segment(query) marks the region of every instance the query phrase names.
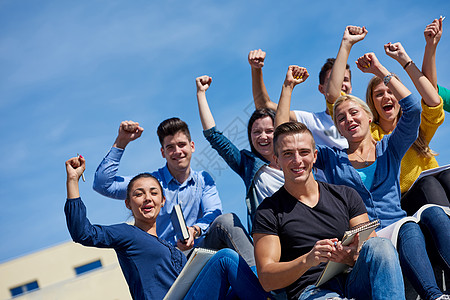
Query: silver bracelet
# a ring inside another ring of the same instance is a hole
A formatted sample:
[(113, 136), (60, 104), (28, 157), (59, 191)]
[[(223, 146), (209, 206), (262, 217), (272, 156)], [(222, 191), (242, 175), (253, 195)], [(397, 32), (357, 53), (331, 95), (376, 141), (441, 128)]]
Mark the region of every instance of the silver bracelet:
[(383, 78), (384, 85), (387, 86), (389, 83), (391, 79), (391, 78), (395, 75), (391, 73), (387, 75)]

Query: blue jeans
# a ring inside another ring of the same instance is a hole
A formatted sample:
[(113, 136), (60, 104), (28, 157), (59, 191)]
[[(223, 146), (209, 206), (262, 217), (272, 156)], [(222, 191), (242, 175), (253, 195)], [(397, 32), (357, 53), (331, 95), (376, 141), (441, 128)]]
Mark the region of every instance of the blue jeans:
[(352, 270), (349, 274), (342, 274), (332, 279), (319, 287), (312, 285), (308, 286), (303, 292), (298, 299), (304, 300), (317, 299), (325, 299), (333, 297), (343, 297), (361, 299), (405, 299), (403, 278), (396, 250), (388, 239), (376, 237), (366, 241), (361, 249), (359, 256)]
[(249, 266), (254, 266), (255, 264), (253, 243), (249, 235), (240, 220), (238, 216), (233, 213), (229, 213), (218, 216), (210, 226), (204, 239), (197, 245), (200, 247), (218, 250), (225, 248), (229, 248), (235, 250), (238, 254), (242, 256)]
[[(261, 286), (256, 276), (252, 271), (243, 258), (239, 256), (236, 252), (230, 249), (222, 249), (215, 254), (208, 262), (197, 277), (184, 299), (226, 299), (228, 294), (232, 294), (240, 299), (268, 299), (269, 293), (265, 292)], [(231, 286), (232, 292), (230, 290)]]
[(420, 224), (412, 222), (405, 223), (400, 229), (398, 237), (397, 245), (401, 267), (403, 272), (422, 299), (434, 299), (444, 294), (440, 290), (437, 285), (427, 249), (425, 239), (425, 235), (430, 235), (432, 242), (428, 246), (437, 250), (440, 260), (448, 271), (450, 260), (450, 219), (440, 207), (431, 207), (422, 212)]

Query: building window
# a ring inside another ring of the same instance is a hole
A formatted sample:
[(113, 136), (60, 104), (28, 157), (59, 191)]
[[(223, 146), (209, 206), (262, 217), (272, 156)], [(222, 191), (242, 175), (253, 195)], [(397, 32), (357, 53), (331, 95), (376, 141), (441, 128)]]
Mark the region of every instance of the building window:
[(77, 267), (75, 267), (75, 271), (77, 276), (83, 274), (92, 270), (97, 269), (102, 267), (102, 264), (100, 260), (97, 260)]
[(38, 285), (37, 281), (33, 281), (26, 284), (13, 288), (10, 289), (10, 290), (12, 297), (13, 297), (24, 294), (25, 293), (39, 289), (39, 285)]

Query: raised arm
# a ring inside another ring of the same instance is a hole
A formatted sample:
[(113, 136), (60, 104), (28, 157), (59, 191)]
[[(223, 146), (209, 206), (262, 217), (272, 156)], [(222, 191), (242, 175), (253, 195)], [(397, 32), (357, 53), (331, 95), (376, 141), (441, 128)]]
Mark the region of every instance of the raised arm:
[(212, 114), (209, 107), (206, 97), (206, 91), (210, 87), (212, 80), (211, 76), (204, 75), (196, 78), (197, 94), (197, 100), (199, 112), (200, 117), (203, 128), (205, 130), (209, 129), (215, 126), (215, 122)]
[(285, 80), (283, 84), (278, 107), (276, 114), (274, 127), (275, 128), (281, 124), (288, 122), (290, 119), (290, 110), (291, 98), (293, 90), (296, 85), (305, 81), (309, 76), (308, 72), (305, 68), (293, 65), (290, 65), (288, 69)]
[(117, 176), (119, 164), (125, 148), (128, 144), (130, 142), (140, 137), (144, 130), (137, 122), (129, 121), (123, 121), (120, 125), (117, 137), (111, 149), (98, 167), (94, 176), (93, 189), (104, 196), (117, 199), (125, 200), (126, 196), (126, 191), (128, 183), (132, 178), (129, 176)]
[(248, 61), (251, 67), (252, 83), (252, 89), (253, 97), (256, 109), (269, 108), (276, 111), (277, 107), (277, 104), (271, 101), (264, 83), (262, 71), (262, 67), (264, 66), (264, 61), (267, 53), (259, 49), (250, 51), (248, 55)]
[(385, 83), (389, 88), (397, 99), (400, 100), (406, 97), (412, 93), (394, 76), (381, 64), (374, 53), (367, 53), (360, 57), (356, 62), (358, 69), (365, 73), (370, 73), (384, 80)]
[(77, 157), (74, 157), (65, 162), (67, 178), (66, 182), (67, 194), (67, 198), (70, 199), (79, 198), (80, 196), (78, 183), (80, 178), (85, 170), (85, 159), (81, 156)]
[(333, 104), (336, 100), (341, 94), (341, 89), (344, 79), (346, 67), (349, 55), (352, 47), (356, 43), (364, 39), (368, 32), (365, 27), (351, 26), (347, 26), (345, 30), (335, 62), (331, 71), (326, 93), (325, 95), (326, 99), (329, 103)]
[(386, 54), (393, 58), (402, 65), (407, 72), (409, 76), (413, 82), (417, 90), (422, 97), (426, 105), (433, 107), (440, 105), (440, 99), (437, 90), (418, 68), (408, 55), (401, 44), (398, 42), (393, 44), (389, 43), (384, 46)]
[(437, 83), (436, 60), (436, 49), (442, 35), (442, 29), (443, 31), (442, 23), (443, 19), (441, 16), (439, 19), (435, 19), (431, 24), (427, 25), (424, 31), (424, 35), (426, 43), (423, 60), (422, 67), (422, 72), (428, 79), (436, 90), (437, 88)]
[[(266, 53), (260, 49), (250, 51), (248, 56), (248, 60), (251, 67), (252, 81), (252, 89), (253, 97), (256, 109), (268, 108), (277, 111), (277, 104), (270, 100), (263, 78), (262, 69), (266, 55)], [(297, 120), (295, 113), (292, 110), (290, 113), (290, 118), (293, 122)]]
[(67, 197), (64, 209), (67, 227), (74, 242), (87, 246), (92, 246), (102, 248), (112, 248), (124, 245), (129, 245), (130, 235), (119, 230), (114, 226), (110, 226), (92, 225), (87, 217), (87, 210), (80, 196), (78, 182), (86, 167), (86, 160), (81, 156), (77, 157), (74, 157), (66, 161), (65, 165), (66, 169), (67, 179), (66, 183), (67, 189)]
[(113, 145), (113, 147), (124, 149), (128, 144), (130, 142), (140, 137), (142, 134), (144, 130), (139, 124), (138, 122), (130, 121), (123, 121), (120, 125), (118, 135)]

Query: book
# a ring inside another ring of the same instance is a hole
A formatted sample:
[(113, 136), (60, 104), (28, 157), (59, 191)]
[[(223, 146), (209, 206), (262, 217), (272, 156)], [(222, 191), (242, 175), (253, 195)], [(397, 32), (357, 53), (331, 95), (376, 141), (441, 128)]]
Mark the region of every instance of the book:
[(418, 180), (425, 176), (437, 174), (441, 172), (450, 168), (450, 164), (442, 166), (422, 171), (418, 177), (413, 183), (408, 190), (408, 191), (411, 190), (411, 189)]
[(176, 234), (177, 238), (178, 239), (182, 241), (189, 239), (190, 236), (180, 204), (176, 204), (173, 208), (171, 215), (171, 221)]
[[(353, 227), (349, 230), (345, 231), (344, 235), (342, 239), (342, 245), (346, 246), (350, 244), (353, 240), (356, 234), (359, 233), (359, 239), (358, 250), (368, 238), (375, 229), (375, 228), (379, 226), (379, 220), (372, 220), (374, 221), (365, 222)], [(349, 266), (343, 263), (329, 261), (326, 266), (316, 283), (316, 286), (319, 286), (326, 282), (335, 276), (348, 270)]]
[(176, 300), (183, 299), (189, 290), (191, 286), (203, 268), (210, 259), (213, 256), (218, 252), (210, 249), (200, 248), (194, 248), (190, 254), (188, 260), (186, 264), (180, 273), (164, 298), (164, 300)]
[(397, 248), (397, 243), (398, 233), (402, 225), (407, 222), (413, 222), (417, 223), (420, 221), (421, 215), (423, 211), (430, 207), (437, 206), (442, 208), (446, 214), (450, 216), (450, 209), (449, 207), (441, 206), (433, 204), (427, 204), (423, 206), (412, 216), (405, 217), (394, 223), (378, 231), (377, 234), (378, 236), (390, 239), (395, 248)]

